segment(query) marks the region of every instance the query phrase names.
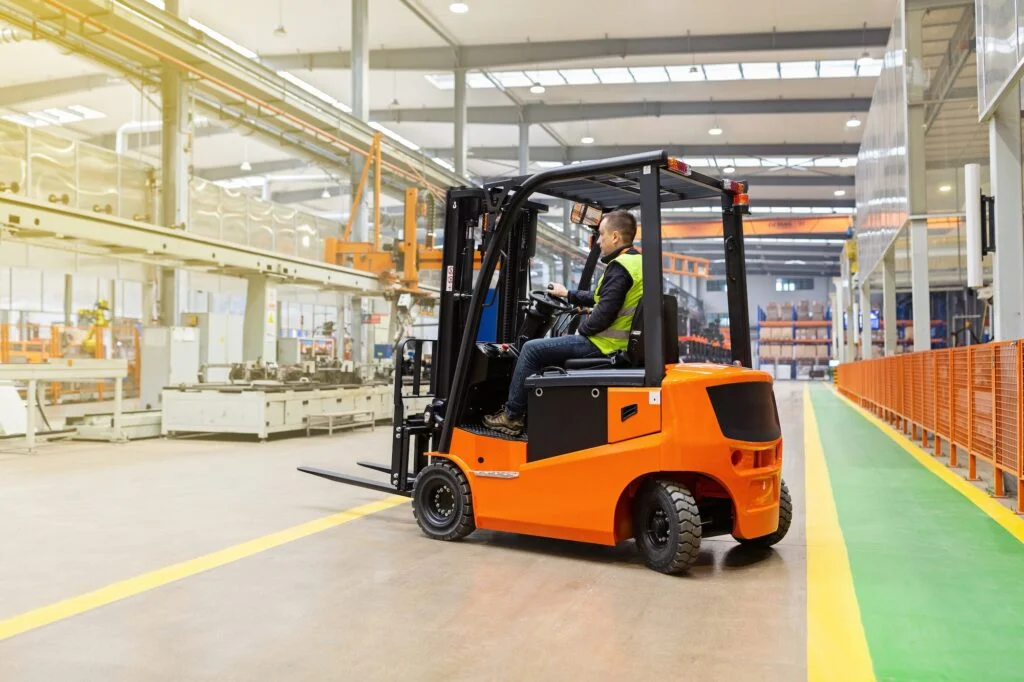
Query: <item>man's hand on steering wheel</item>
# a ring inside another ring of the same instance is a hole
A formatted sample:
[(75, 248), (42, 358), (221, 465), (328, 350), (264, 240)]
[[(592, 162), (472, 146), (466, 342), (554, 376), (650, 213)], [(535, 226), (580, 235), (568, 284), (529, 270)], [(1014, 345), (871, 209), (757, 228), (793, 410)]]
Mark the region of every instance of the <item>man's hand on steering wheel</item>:
[(555, 282), (549, 282), (547, 289), (552, 295), (564, 299), (568, 299), (568, 289), (563, 284)]

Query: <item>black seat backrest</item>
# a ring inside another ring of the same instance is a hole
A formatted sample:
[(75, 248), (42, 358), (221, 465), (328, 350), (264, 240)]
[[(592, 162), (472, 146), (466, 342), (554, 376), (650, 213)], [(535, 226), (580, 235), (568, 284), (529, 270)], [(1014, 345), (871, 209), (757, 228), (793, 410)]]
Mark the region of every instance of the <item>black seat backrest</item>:
[[(669, 294), (663, 294), (662, 308), (663, 364), (678, 364), (680, 356), (678, 334), (678, 302), (676, 296)], [(638, 302), (633, 318), (626, 353), (632, 367), (643, 367), (645, 361), (644, 340), (643, 342), (644, 328), (643, 301)]]

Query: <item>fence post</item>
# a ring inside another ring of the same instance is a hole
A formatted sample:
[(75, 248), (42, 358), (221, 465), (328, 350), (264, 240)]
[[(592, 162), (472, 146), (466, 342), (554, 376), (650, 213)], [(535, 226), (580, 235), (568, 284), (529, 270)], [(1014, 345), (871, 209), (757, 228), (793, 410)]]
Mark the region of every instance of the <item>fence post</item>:
[(1016, 348), (1015, 361), (1016, 389), (1014, 393), (1017, 403), (1014, 407), (1017, 419), (1016, 423), (1017, 427), (1016, 433), (1017, 457), (1017, 514), (1024, 514), (1024, 492), (1022, 488), (1024, 484), (1024, 408), (1024, 369), (1024, 343), (1017, 341), (1013, 343)]
[(951, 348), (947, 350), (949, 355), (948, 368), (948, 408), (949, 430), (949, 442), (950, 452), (949, 467), (957, 467), (957, 462), (956, 430), (954, 397), (955, 395), (954, 366), (955, 350)]
[(996, 407), (997, 401), (997, 367), (1000, 361), (1000, 351), (1004, 344), (992, 344), (991, 377), (991, 414), (992, 462), (994, 489), (994, 497), (1001, 498), (1005, 496), (1003, 476), (998, 459), (997, 424), (997, 411)]
[(968, 474), (967, 479), (971, 481), (977, 481), (977, 476), (976, 457), (974, 453), (973, 434), (974, 430), (974, 387), (973, 374), (974, 346), (968, 346), (967, 355), (967, 376), (968, 398), (968, 417), (967, 424), (968, 432), (967, 443), (968, 465)]
[(938, 352), (930, 352), (931, 358), (931, 373), (933, 377), (933, 392), (932, 401), (933, 407), (932, 414), (933, 436), (933, 455), (937, 456), (941, 454), (941, 439), (938, 430), (938, 393), (940, 388), (938, 384)]

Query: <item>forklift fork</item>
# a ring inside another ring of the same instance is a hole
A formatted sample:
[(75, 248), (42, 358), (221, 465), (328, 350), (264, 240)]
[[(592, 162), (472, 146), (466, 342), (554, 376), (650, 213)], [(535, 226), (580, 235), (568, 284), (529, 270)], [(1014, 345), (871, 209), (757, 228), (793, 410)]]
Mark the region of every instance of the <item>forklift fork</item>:
[[(399, 348), (395, 360), (392, 454), (390, 467), (372, 462), (356, 462), (359, 466), (390, 475), (390, 482), (386, 483), (312, 467), (299, 467), (299, 471), (330, 480), (373, 490), (410, 497), (414, 488), (417, 474), (427, 465), (427, 455), (436, 429), (432, 412), (406, 415), (405, 400), (420, 398), (432, 398), (432, 394), (423, 392), (423, 352), (425, 344), (435, 344), (432, 340), (408, 339)], [(406, 371), (405, 356), (411, 346), (412, 354), (409, 371)], [(410, 379), (412, 393), (404, 393), (406, 377)], [(413, 468), (410, 473), (410, 446), (415, 449), (411, 456)]]

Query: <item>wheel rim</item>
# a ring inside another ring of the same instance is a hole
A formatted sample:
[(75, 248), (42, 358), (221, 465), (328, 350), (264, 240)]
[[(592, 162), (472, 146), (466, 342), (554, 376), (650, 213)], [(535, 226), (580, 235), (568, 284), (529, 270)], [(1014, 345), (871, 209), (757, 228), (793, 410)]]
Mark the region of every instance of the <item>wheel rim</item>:
[(457, 504), (456, 497), (452, 488), (447, 481), (437, 481), (431, 485), (424, 491), (423, 502), (423, 508), (424, 514), (430, 525), (437, 527), (445, 527), (452, 524), (456, 518)]
[(647, 542), (653, 548), (661, 549), (667, 546), (669, 542), (670, 527), (668, 517), (665, 511), (659, 507), (654, 507), (648, 511), (644, 534)]

